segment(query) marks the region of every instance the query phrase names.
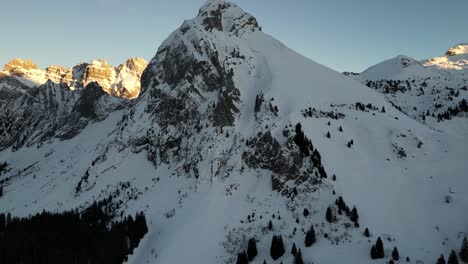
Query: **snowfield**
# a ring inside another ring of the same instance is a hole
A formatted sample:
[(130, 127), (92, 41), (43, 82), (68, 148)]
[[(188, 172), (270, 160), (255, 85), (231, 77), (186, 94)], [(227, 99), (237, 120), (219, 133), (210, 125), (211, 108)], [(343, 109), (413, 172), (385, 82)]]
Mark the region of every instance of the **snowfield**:
[[(388, 263), (394, 246), (398, 248), (403, 263), (408, 256), (411, 263), (433, 263), (442, 252), (446, 257), (452, 249), (459, 250), (464, 234), (468, 233), (468, 179), (467, 175), (468, 121), (463, 114), (441, 122), (419, 120), (412, 114), (397, 110), (391, 103), (432, 107), (431, 97), (402, 96), (390, 97), (361, 83), (367, 80), (394, 79), (405, 80), (412, 76), (430, 76), (433, 82), (462, 84), (465, 76), (444, 80), (447, 75), (404, 56), (369, 70), (353, 79), (310, 60), (284, 46), (281, 42), (262, 32), (255, 19), (236, 5), (224, 0), (208, 0), (195, 18), (186, 21), (161, 46), (142, 76), (142, 91), (138, 99), (113, 111), (102, 120), (93, 120), (76, 136), (67, 140), (53, 138), (14, 150), (11, 146), (0, 152), (0, 161), (6, 161), (10, 170), (0, 175), (0, 179), (10, 178), (4, 185), (4, 195), (0, 199), (0, 211), (19, 216), (27, 216), (45, 210), (58, 212), (83, 207), (112, 195), (120, 216), (144, 210), (150, 230), (126, 263), (236, 263), (237, 253), (247, 249), (247, 241), (253, 236), (257, 241), (258, 255), (252, 263), (293, 263), (291, 248), (294, 242), (301, 249), (305, 263)], [(254, 167), (248, 158), (265, 148), (267, 154), (275, 149), (275, 143), (261, 145), (261, 136), (269, 132), (282, 149), (281, 155), (293, 168), (298, 147), (291, 142), (297, 122), (319, 153), (328, 178), (317, 178), (316, 165), (304, 158), (295, 175), (278, 175), (277, 171), (263, 164)], [(357, 206), (360, 227), (355, 227), (345, 214), (337, 215), (337, 222), (329, 223), (325, 218), (326, 210), (341, 195), (349, 207)], [(270, 255), (272, 235), (283, 235), (286, 254), (274, 262)], [(370, 260), (370, 250), (378, 236), (383, 240), (386, 258), (378, 260)], [(304, 245), (305, 233), (313, 224), (318, 241), (307, 249)], [(275, 176), (285, 180), (278, 190), (273, 190)], [(369, 239), (362, 234), (367, 226), (371, 234)], [(262, 103), (256, 106), (256, 97), (263, 97)], [(306, 207), (311, 215), (302, 215)], [(467, 98), (465, 90), (459, 98)], [(267, 228), (271, 219), (273, 230)], [(293, 188), (299, 192), (292, 196)]]

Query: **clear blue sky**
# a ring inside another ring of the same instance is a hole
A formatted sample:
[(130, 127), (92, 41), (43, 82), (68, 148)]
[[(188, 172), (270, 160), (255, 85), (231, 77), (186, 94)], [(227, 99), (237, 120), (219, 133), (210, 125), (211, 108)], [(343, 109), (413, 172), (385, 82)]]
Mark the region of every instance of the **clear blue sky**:
[[(452, 45), (463, 42), (468, 42), (468, 0), (361, 0), (357, 1), (341, 0), (233, 0), (245, 10), (256, 17), (265, 32), (273, 36), (300, 53), (320, 63), (340, 71), (361, 71), (373, 64), (400, 54), (404, 54), (419, 59), (441, 55)], [(111, 64), (118, 65), (127, 58), (139, 56), (149, 60), (156, 52), (159, 45), (172, 31), (180, 26), (183, 20), (194, 17), (205, 0), (16, 0), (0, 0), (0, 66), (15, 57), (30, 58), (43, 68), (52, 63), (68, 67), (83, 61), (99, 58), (107, 59)]]

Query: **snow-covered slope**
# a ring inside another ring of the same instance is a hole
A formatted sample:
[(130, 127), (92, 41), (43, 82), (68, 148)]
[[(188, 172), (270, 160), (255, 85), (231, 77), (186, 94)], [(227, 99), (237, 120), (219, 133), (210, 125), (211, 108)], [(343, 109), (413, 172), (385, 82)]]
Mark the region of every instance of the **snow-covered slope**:
[(122, 64), (117, 67), (112, 67), (106, 60), (94, 60), (89, 63), (81, 63), (68, 69), (54, 65), (48, 67), (44, 70), (38, 69), (37, 65), (30, 60), (18, 58), (7, 63), (0, 75), (0, 79), (3, 76), (13, 76), (24, 84), (31, 87), (44, 84), (49, 80), (58, 83), (66, 84), (72, 90), (85, 87), (92, 82), (97, 82), (106, 93), (127, 99), (133, 99), (138, 97), (141, 88), (140, 83), (141, 74), (146, 67), (147, 63), (143, 58), (132, 58), (127, 60)]
[[(246, 249), (248, 238), (256, 238), (259, 253), (252, 263), (291, 263), (294, 257), (289, 253), (294, 242), (300, 248), (306, 263), (368, 263), (371, 248), (378, 236), (383, 237), (387, 257), (374, 263), (386, 263), (396, 245), (401, 256), (432, 263), (439, 254), (460, 246), (459, 232), (466, 232), (468, 193), (462, 188), (468, 184), (465, 172), (468, 168), (463, 158), (467, 143), (466, 134), (450, 134), (436, 131), (410, 118), (391, 106), (381, 94), (352, 79), (301, 56), (262, 31), (256, 19), (234, 4), (224, 0), (209, 0), (194, 19), (185, 21), (161, 46), (142, 75), (142, 94), (127, 107), (109, 109), (103, 118), (92, 120), (73, 137), (66, 140), (55, 138), (1, 151), (0, 161), (8, 161), (8, 170), (1, 177), (5, 194), (0, 200), (2, 210), (21, 216), (44, 210), (58, 211), (83, 207), (91, 202), (112, 196), (119, 215), (145, 211), (150, 229), (127, 263), (235, 263), (237, 253)], [(287, 253), (275, 262), (270, 256), (271, 236), (282, 234)], [(342, 195), (349, 208), (356, 206), (359, 213), (359, 228), (335, 204), (335, 200)], [(305, 232), (313, 224), (318, 241), (308, 249), (304, 245)], [(331, 207), (337, 221), (330, 223), (325, 218), (327, 207)], [(371, 238), (363, 236), (364, 227), (370, 227)], [(451, 202), (446, 204), (446, 196), (450, 196)], [(273, 227), (268, 229), (270, 219)]]
[[(387, 100), (393, 105), (409, 116), (424, 123), (433, 128), (450, 131), (460, 123), (466, 123), (467, 108), (465, 106), (468, 99), (468, 82), (466, 53), (464, 53), (464, 45), (459, 45), (450, 49), (445, 56), (419, 62), (406, 56), (401, 55), (385, 61), (371, 67), (359, 74), (345, 74), (384, 94)], [(447, 122), (453, 118), (457, 120)]]

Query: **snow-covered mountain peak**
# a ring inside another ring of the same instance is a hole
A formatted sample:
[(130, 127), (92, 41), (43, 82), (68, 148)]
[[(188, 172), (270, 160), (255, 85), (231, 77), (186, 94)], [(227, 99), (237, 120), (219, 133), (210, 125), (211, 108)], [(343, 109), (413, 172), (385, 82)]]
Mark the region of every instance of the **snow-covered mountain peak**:
[(360, 74), (363, 79), (370, 80), (390, 79), (396, 76), (401, 79), (406, 79), (410, 76), (419, 72), (425, 70), (421, 63), (414, 59), (405, 55), (399, 55), (391, 59), (386, 60), (382, 62), (370, 67)]
[(12, 71), (12, 72), (16, 70), (20, 71), (23, 70), (38, 69), (38, 66), (33, 61), (29, 59), (16, 58), (5, 64), (4, 69), (4, 71)]
[(249, 14), (244, 11), (239, 7), (235, 4), (229, 1), (223, 0), (208, 0), (200, 9), (197, 18), (201, 20), (201, 24), (205, 27), (205, 30), (211, 30), (215, 29), (219, 31), (231, 32), (237, 34), (239, 30), (249, 30), (253, 31), (260, 28), (255, 18)]
[(39, 69), (37, 65), (33, 61), (29, 59), (16, 58), (4, 65), (4, 71), (10, 75), (18, 77), (20, 81), (27, 85), (31, 86), (40, 84), (45, 83), (46, 79), (45, 78), (45, 72)]

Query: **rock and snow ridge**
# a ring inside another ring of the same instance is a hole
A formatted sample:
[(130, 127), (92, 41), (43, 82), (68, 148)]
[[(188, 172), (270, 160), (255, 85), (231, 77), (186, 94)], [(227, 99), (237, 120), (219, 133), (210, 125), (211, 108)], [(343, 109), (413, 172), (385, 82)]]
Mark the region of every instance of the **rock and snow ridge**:
[(451, 70), (455, 72), (458, 71), (465, 76), (468, 75), (468, 44), (460, 44), (451, 48), (446, 52), (445, 56), (437, 57), (423, 61), (424, 66), (444, 70)]
[[(409, 116), (431, 127), (443, 130), (447, 128), (446, 121), (456, 117), (466, 117), (468, 114), (465, 106), (468, 99), (468, 55), (466, 51), (467, 45), (461, 44), (449, 49), (445, 56), (433, 58), (419, 62), (409, 57), (401, 55), (370, 67), (360, 74), (350, 73), (345, 74), (382, 93), (391, 104)], [(456, 123), (465, 122), (467, 118), (457, 119)]]
[[(14, 110), (27, 109), (30, 104), (52, 110), (28, 122), (14, 121), (30, 114), (9, 114), (0, 125), (13, 132), (1, 135), (5, 148), (0, 153), (0, 161), (7, 161), (9, 170), (0, 176), (4, 189), (4, 196), (0, 198), (0, 208), (15, 215), (24, 216), (44, 210), (59, 211), (84, 207), (96, 200), (113, 197), (118, 215), (145, 211), (150, 230), (126, 263), (235, 263), (237, 253), (246, 249), (248, 238), (257, 240), (258, 255), (252, 263), (292, 263), (293, 257), (289, 252), (294, 242), (301, 249), (305, 263), (370, 263), (370, 250), (377, 237), (382, 236), (387, 257), (374, 262), (383, 263), (389, 260), (391, 250), (397, 245), (401, 258), (410, 257), (411, 261), (433, 262), (441, 253), (446, 254), (460, 245), (459, 232), (466, 232), (468, 194), (462, 187), (468, 185), (464, 155), (468, 141), (465, 134), (454, 133), (449, 126), (444, 132), (437, 131), (403, 114), (386, 101), (385, 97), (354, 80), (301, 56), (262, 31), (256, 19), (228, 0), (211, 0), (206, 3), (195, 18), (185, 21), (161, 46), (142, 75), (142, 89), (139, 98), (124, 106), (118, 98), (106, 95), (83, 94), (78, 98), (68, 99), (70, 95), (51, 81), (48, 88), (38, 95), (28, 93), (6, 103)], [(356, 226), (342, 210), (338, 210), (334, 201), (342, 195), (349, 207), (358, 206), (360, 228)], [(269, 253), (272, 236), (282, 234), (287, 253), (275, 262)], [(305, 232), (313, 224), (318, 240), (309, 249), (304, 246)], [(62, 119), (35, 123), (57, 112), (65, 113)], [(335, 218), (330, 222), (324, 219), (329, 206)], [(362, 235), (366, 226), (370, 228), (371, 238)], [(74, 109), (81, 109), (80, 114), (67, 118)], [(83, 121), (85, 125), (69, 130), (78, 121)], [(8, 144), (8, 138), (15, 138), (15, 144)], [(462, 129), (464, 122), (454, 123)], [(12, 120), (17, 127), (10, 130)], [(268, 229), (269, 220), (273, 227)]]
[(30, 60), (18, 58), (16, 58), (6, 64), (3, 71), (0, 76), (12, 76), (16, 77), (25, 84), (29, 86), (36, 86), (44, 84), (49, 80), (58, 83), (63, 83), (69, 86), (72, 90), (85, 87), (92, 82), (97, 82), (105, 92), (121, 98), (130, 99), (134, 99), (138, 97), (140, 90), (140, 81), (141, 75), (146, 67), (147, 63), (143, 58), (132, 58), (127, 60), (122, 64), (117, 67), (112, 67), (106, 60), (94, 60), (89, 63), (81, 63), (73, 67), (67, 69), (63, 67), (55, 65), (49, 66), (44, 70), (38, 69), (37, 65)]

